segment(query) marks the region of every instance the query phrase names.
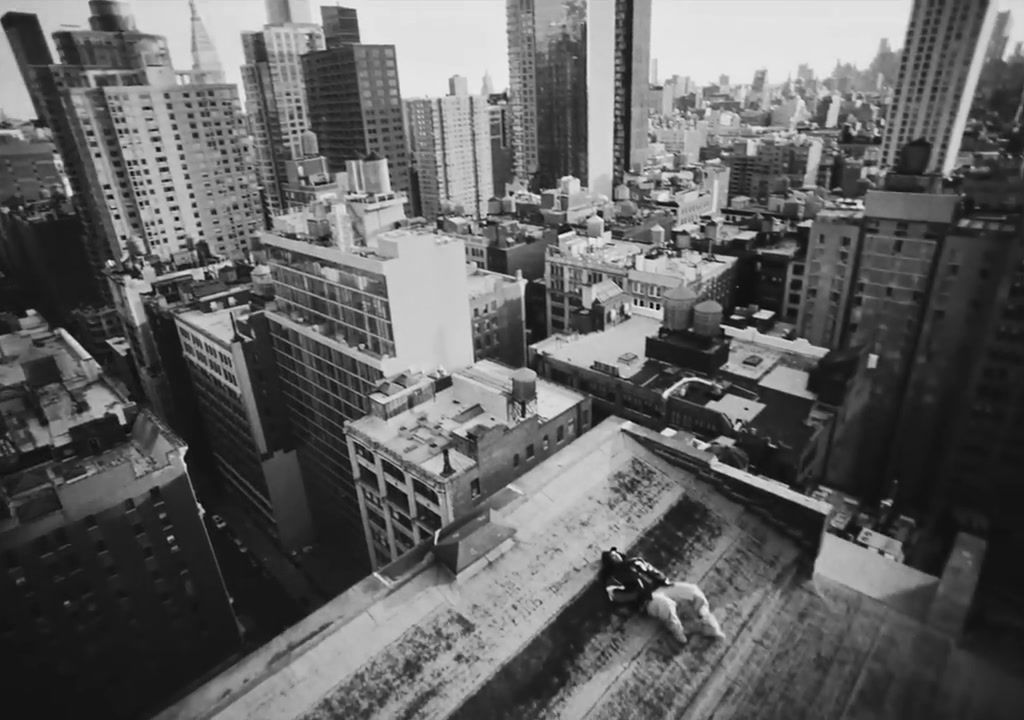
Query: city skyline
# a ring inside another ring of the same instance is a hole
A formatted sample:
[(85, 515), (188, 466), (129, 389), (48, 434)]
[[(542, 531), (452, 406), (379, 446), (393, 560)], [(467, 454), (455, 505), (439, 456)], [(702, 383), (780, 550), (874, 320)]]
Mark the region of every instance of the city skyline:
[[(699, 83), (711, 83), (724, 73), (734, 82), (749, 83), (756, 68), (767, 67), (769, 83), (781, 82), (802, 63), (808, 63), (818, 75), (827, 76), (837, 60), (867, 67), (884, 37), (895, 48), (901, 48), (910, 14), (911, 0), (872, 0), (859, 3), (856, 16), (848, 12), (848, 2), (822, 0), (814, 5), (821, 11), (808, 18), (805, 0), (770, 3), (742, 0), (653, 0), (651, 58), (657, 60), (661, 80), (674, 74), (691, 77)], [(484, 72), (489, 72), (497, 92), (508, 86), (505, 0), (440, 0), (428, 3), (421, 0), (351, 0), (340, 4), (358, 11), (364, 43), (395, 44), (403, 97), (444, 96), (448, 77), (458, 74), (468, 77), (471, 92), (478, 92)], [(213, 42), (228, 82), (243, 87), (240, 69), (244, 61), (241, 32), (259, 30), (267, 21), (264, 0), (196, 0), (196, 6)], [(166, 35), (175, 68), (191, 67), (189, 0), (130, 0), (128, 4), (141, 31)], [(0, 12), (17, 11), (37, 14), (52, 48), (52, 33), (68, 26), (87, 28), (88, 0), (0, 0)], [(12, 117), (26, 118), (33, 114), (27, 92), (17, 72), (0, 75), (0, 109)], [(1024, 38), (1024, 0), (1000, 0), (996, 8), (1012, 12), (1008, 52)], [(784, 25), (804, 43), (771, 43), (763, 34), (767, 23)], [(729, 27), (725, 41), (712, 33), (693, 32), (680, 43), (680, 28), (687, 28), (691, 17), (700, 17), (700, 27)], [(15, 67), (9, 44), (0, 42), (0, 67)], [(310, 0), (311, 17), (319, 24), (319, 7), (336, 4)], [(450, 34), (460, 42), (438, 43), (435, 39)]]

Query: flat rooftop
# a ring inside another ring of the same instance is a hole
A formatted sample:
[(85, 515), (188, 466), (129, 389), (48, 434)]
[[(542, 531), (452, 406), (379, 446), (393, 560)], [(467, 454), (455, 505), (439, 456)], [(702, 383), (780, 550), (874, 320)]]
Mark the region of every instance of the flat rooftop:
[(537, 352), (578, 367), (591, 368), (595, 362), (617, 368), (620, 378), (631, 379), (642, 371), (645, 365), (646, 339), (657, 334), (661, 324), (661, 320), (641, 315), (635, 315), (623, 322), (602, 331), (578, 335), (554, 335), (531, 346)]
[(468, 294), (471, 299), (494, 293), (503, 285), (511, 285), (519, 282), (515, 277), (474, 267), (472, 264), (467, 264), (467, 276)]
[(134, 404), (106, 381), (98, 364), (68, 333), (61, 329), (53, 330), (43, 323), (30, 328), (0, 336), (0, 387), (9, 389), (0, 402), (0, 415), (10, 440), (17, 452), (24, 453), (47, 447), (61, 448), (71, 442), (70, 433), (73, 428), (111, 414), (117, 416), (124, 424), (126, 410)]
[(206, 312), (199, 309), (191, 309), (175, 312), (175, 316), (183, 323), (225, 344), (231, 345), (235, 337), (235, 323), (239, 317), (244, 319), (249, 313), (248, 304), (240, 304)]
[[(73, 485), (81, 483), (103, 483), (108, 480), (116, 485), (127, 479), (144, 478), (170, 463), (168, 454), (172, 449), (184, 447), (183, 443), (149, 412), (143, 412), (135, 420), (131, 431), (115, 446), (97, 454), (44, 462), (15, 473), (6, 474), (0, 481), (0, 510), (8, 511), (0, 514), (0, 532), (15, 526), (31, 523), (64, 507), (62, 496)], [(80, 502), (83, 495), (79, 494), (75, 502)]]
[[(410, 462), (440, 477), (443, 466), (443, 451), (449, 448), (449, 461), (457, 473), (475, 466), (475, 460), (451, 447), (450, 437), (467, 438), (471, 431), (499, 426), (511, 427), (520, 422), (508, 416), (508, 395), (511, 390), (514, 369), (489, 360), (482, 360), (469, 367), (452, 373), (452, 386), (438, 393), (431, 399), (386, 420), (375, 415), (368, 415), (350, 424), (355, 436), (363, 436)], [(536, 415), (544, 421), (555, 418), (584, 400), (584, 395), (539, 378), (536, 382)]]
[[(364, 718), (677, 718), (728, 720), (743, 718), (887, 719), (926, 718), (1015, 719), (1024, 715), (1024, 683), (957, 645), (950, 637), (874, 598), (811, 571), (814, 549), (795, 541), (758, 502), (772, 494), (726, 496), (673, 463), (645, 436), (612, 417), (509, 486), (514, 499), (490, 511), (490, 523), (506, 528), (504, 541), (456, 576), (429, 556), (394, 581), (385, 573), (371, 576), (157, 717), (163, 720), (193, 718), (294, 718), (313, 720)], [(722, 643), (695, 637), (684, 649), (648, 618), (614, 616), (596, 580), (601, 550), (613, 545), (641, 554), (673, 576), (700, 583), (729, 638)], [(798, 512), (823, 527), (824, 517), (813, 502)]]

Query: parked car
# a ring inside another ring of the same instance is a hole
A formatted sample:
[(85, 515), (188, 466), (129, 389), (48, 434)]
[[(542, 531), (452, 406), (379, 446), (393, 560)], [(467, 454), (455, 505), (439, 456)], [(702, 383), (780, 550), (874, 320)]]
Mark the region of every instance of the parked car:
[(211, 519), (215, 528), (219, 530), (222, 530), (227, 527), (227, 524), (221, 516), (217, 514), (211, 515)]

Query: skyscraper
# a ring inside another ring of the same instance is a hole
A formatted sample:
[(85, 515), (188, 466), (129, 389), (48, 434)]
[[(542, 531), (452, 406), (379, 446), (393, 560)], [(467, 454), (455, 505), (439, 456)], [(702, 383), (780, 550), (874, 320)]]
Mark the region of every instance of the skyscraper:
[(586, 0), (507, 0), (507, 16), (510, 92), (516, 177), (532, 184), (534, 189), (555, 187), (562, 176), (573, 175), (586, 184), (588, 174), (587, 4)]
[(924, 139), (932, 144), (933, 152), (927, 170), (949, 174), (956, 166), (960, 145), (995, 17), (994, 3), (989, 0), (915, 0), (908, 27), (883, 139), (882, 164), (894, 167), (902, 147), (913, 140)]
[(360, 33), (356, 9), (337, 6), (320, 6), (321, 15), (326, 47), (330, 49), (340, 45), (360, 42)]
[(269, 25), (281, 25), (290, 23), (299, 24), (308, 24), (313, 22), (309, 7), (308, 0), (265, 0), (265, 3)]
[(372, 152), (389, 160), (392, 187), (405, 194), (410, 190), (409, 159), (402, 108), (395, 49), (392, 45), (341, 44), (334, 48), (310, 53), (301, 58), (308, 102), (310, 126), (318, 138), (320, 150), (327, 159), (331, 171), (341, 171), (347, 161), (361, 158)]
[(241, 70), (246, 99), (246, 110), (252, 130), (254, 163), (259, 182), (263, 186), (270, 216), (276, 215), (283, 210), (283, 186), (286, 182), (286, 161), (300, 157), (302, 133), (310, 127), (301, 55), (325, 48), (323, 30), (318, 26), (309, 22), (305, 0), (267, 0), (269, 22), (261, 31), (242, 33), (245, 62)]
[(648, 143), (648, 69), (650, 64), (651, 0), (614, 0), (614, 2), (593, 2), (589, 4), (587, 35), (588, 100), (587, 104), (588, 174), (590, 190), (612, 198), (612, 187), (621, 183), (624, 171), (642, 164), (646, 155)]
[(406, 102), (411, 154), (415, 164), (422, 214), (429, 219), (440, 215), (445, 200), (461, 206), (466, 214), (482, 217), (486, 214), (486, 205), (493, 192), (490, 115), (487, 97), (467, 95), (465, 79), (455, 75), (450, 82), (451, 93), (444, 98), (418, 99)]
[(91, 30), (58, 31), (54, 38), (62, 64), (36, 68), (41, 98), (88, 234), (90, 258), (105, 297), (110, 291), (101, 275), (105, 261), (129, 253), (154, 255), (166, 260), (204, 241), (214, 253), (241, 257), (257, 224), (258, 190), (245, 153), (245, 135), (236, 86), (206, 82), (204, 73), (177, 72), (172, 68), (165, 37), (139, 32), (119, 2), (92, 2)]
[(53, 62), (51, 53), (37, 16), (33, 14), (18, 12), (9, 12), (0, 17), (0, 22), (7, 37), (24, 83), (29, 93), (37, 118), (42, 120), (45, 116), (43, 103), (34, 77), (31, 70), (32, 66), (48, 66)]
[(1012, 25), (1011, 18), (1011, 13), (1007, 10), (998, 13), (994, 22), (992, 32), (986, 48), (985, 62), (1002, 59), (1005, 53), (1009, 38), (1010, 30)]
[(189, 0), (191, 15), (191, 52), (193, 73), (202, 77), (203, 81), (211, 83), (225, 83), (225, 76), (214, 46), (198, 13), (196, 6), (196, 0)]

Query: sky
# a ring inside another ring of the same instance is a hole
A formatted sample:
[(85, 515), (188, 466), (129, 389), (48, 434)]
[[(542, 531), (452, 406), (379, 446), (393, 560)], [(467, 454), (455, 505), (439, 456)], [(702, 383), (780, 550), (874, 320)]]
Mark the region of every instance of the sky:
[[(723, 73), (734, 83), (750, 83), (756, 68), (767, 67), (770, 82), (781, 82), (802, 63), (808, 63), (819, 74), (828, 74), (837, 59), (864, 67), (872, 60), (881, 38), (888, 38), (894, 48), (901, 47), (912, 0), (653, 0), (652, 57), (657, 59), (659, 76), (686, 75), (701, 83), (714, 82)], [(468, 77), (471, 91), (478, 91), (485, 71), (490, 72), (497, 91), (508, 86), (505, 0), (349, 0), (339, 3), (358, 10), (363, 43), (396, 44), (401, 92), (404, 98), (446, 94), (448, 77), (457, 73)], [(266, 18), (263, 0), (197, 0), (198, 9), (214, 42), (229, 81), (240, 84), (239, 67), (243, 61), (240, 33), (261, 28)], [(188, 0), (129, 0), (140, 31), (168, 36), (174, 65), (181, 70), (190, 68)], [(67, 25), (88, 28), (88, 0), (0, 0), (0, 14), (12, 10), (38, 14), (47, 36)], [(31, 107), (6, 39), (0, 41), (0, 107), (12, 117), (30, 117)], [(1024, 0), (995, 0), (1001, 9), (1011, 9), (1013, 20), (1009, 48), (1024, 38)], [(310, 0), (314, 19), (319, 19), (319, 6), (336, 3)]]

